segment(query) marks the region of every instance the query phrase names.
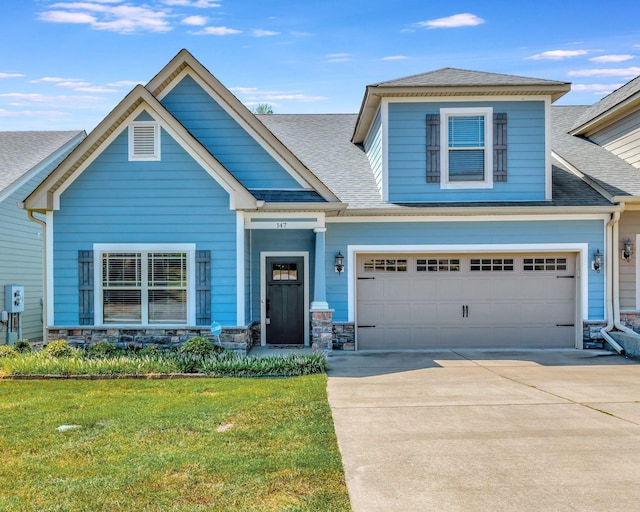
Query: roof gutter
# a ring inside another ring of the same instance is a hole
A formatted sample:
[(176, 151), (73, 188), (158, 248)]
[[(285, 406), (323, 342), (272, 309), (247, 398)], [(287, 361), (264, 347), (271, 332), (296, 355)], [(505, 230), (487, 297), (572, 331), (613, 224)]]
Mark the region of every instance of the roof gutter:
[(621, 213), (625, 207), (625, 203), (619, 203), (621, 210), (613, 212), (612, 216), (606, 226), (606, 239), (610, 248), (606, 252), (606, 274), (607, 325), (599, 331), (603, 337), (615, 351), (622, 355), (626, 354), (625, 349), (614, 340), (610, 333), (614, 328), (631, 335), (637, 336), (639, 335), (621, 324), (619, 313), (620, 308), (619, 303), (619, 268), (617, 255), (619, 224)]
[(600, 215), (608, 215), (622, 210), (617, 204), (609, 206), (516, 206), (502, 207), (498, 206), (492, 207), (412, 207), (366, 208), (360, 209), (356, 208), (344, 209), (340, 212), (340, 217), (364, 217), (383, 216), (388, 217), (395, 216), (399, 217), (422, 216), (438, 217), (443, 216), (454, 216), (467, 217), (487, 215), (496, 216), (520, 216), (530, 214), (568, 215), (572, 214), (581, 215), (595, 214)]

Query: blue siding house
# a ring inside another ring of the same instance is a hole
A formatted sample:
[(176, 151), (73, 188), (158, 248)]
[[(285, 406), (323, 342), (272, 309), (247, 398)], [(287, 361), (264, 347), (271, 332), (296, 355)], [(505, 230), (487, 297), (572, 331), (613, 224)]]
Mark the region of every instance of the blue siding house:
[(208, 334), (213, 321), (223, 325), (221, 340), (229, 346), (247, 351), (254, 345), (302, 345), (322, 349), (419, 349), (451, 347), (580, 347), (602, 338), (601, 330), (611, 323), (613, 278), (612, 229), (622, 207), (554, 148), (554, 138), (571, 137), (568, 126), (556, 133), (553, 102), (570, 90), (569, 83), (449, 68), (367, 86), (358, 115), (254, 115), (187, 51), (183, 50), (145, 86), (136, 86), (87, 138), (25, 199), (24, 208), (44, 215), (47, 277), (45, 312), (48, 340), (62, 337), (82, 345), (107, 340), (126, 345), (177, 344), (196, 334)]

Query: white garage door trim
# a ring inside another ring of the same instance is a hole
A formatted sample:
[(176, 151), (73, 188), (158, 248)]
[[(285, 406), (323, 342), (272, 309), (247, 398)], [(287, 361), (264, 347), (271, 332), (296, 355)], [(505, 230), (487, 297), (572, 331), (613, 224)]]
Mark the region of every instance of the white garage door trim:
[[(582, 325), (583, 319), (588, 318), (588, 252), (589, 248), (587, 243), (571, 243), (567, 244), (483, 244), (473, 245), (469, 244), (453, 245), (347, 245), (348, 305), (348, 322), (355, 322), (355, 309), (356, 255), (367, 253), (391, 253), (395, 254), (408, 253), (418, 253), (422, 254), (437, 253), (505, 253), (568, 252), (577, 253), (576, 268), (579, 288), (576, 299), (580, 301), (580, 308), (581, 318), (577, 318), (577, 328)], [(582, 348), (577, 336), (576, 338), (576, 348)]]

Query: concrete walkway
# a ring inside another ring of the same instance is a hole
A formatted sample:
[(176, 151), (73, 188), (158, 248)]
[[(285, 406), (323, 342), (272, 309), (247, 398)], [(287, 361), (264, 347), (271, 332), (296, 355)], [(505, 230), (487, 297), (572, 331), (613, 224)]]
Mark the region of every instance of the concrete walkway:
[(328, 391), (354, 512), (431, 511), (603, 512), (640, 510), (640, 363), (609, 352), (568, 350), (522, 351), (493, 351), (461, 350), (437, 352), (385, 352), (333, 353), (329, 358), (330, 369)]

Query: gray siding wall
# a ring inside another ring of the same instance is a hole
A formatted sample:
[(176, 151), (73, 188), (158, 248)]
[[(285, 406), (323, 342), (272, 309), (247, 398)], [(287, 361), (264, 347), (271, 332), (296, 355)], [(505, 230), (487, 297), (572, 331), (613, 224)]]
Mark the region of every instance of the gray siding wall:
[[(620, 246), (616, 256), (619, 262), (620, 276), (620, 308), (624, 311), (634, 311), (638, 310), (638, 304), (636, 304), (636, 267), (638, 260), (638, 251), (636, 234), (640, 234), (640, 212), (623, 212), (619, 225), (619, 238)], [(634, 254), (629, 262), (621, 258), (621, 251), (623, 247), (623, 241), (628, 238), (634, 242)]]
[(640, 111), (625, 117), (601, 131), (595, 134), (588, 136), (591, 140), (623, 159), (636, 168), (640, 168)]
[[(40, 302), (43, 297), (42, 250), (42, 231), (39, 225), (29, 220), (26, 211), (18, 207), (16, 203), (21, 202), (37, 185), (42, 177), (36, 176), (26, 183), (0, 204), (0, 270), (0, 310), (5, 310), (4, 297), (4, 286), (8, 284), (25, 285), (25, 310), (22, 316), (22, 338), (37, 339), (42, 338), (41, 306)], [(0, 344), (4, 344), (6, 337), (6, 331), (3, 325), (0, 331)]]

